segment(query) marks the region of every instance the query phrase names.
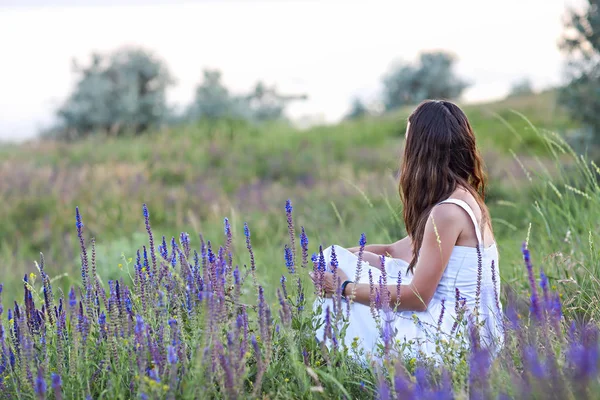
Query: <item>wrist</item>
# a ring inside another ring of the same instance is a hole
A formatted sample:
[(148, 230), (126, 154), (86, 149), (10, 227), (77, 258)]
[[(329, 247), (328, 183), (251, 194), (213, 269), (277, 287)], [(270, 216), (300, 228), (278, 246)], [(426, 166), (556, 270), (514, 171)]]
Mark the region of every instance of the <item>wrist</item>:
[(344, 281), (341, 287), (341, 293), (342, 297), (346, 298), (347, 297), (347, 293), (349, 293), (349, 286), (354, 285), (354, 282), (350, 281), (351, 280), (348, 280)]

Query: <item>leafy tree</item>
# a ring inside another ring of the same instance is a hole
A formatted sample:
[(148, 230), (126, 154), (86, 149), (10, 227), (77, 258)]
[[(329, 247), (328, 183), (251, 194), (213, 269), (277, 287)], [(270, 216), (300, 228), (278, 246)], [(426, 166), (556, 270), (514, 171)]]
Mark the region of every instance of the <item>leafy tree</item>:
[(203, 71), (204, 77), (203, 82), (197, 87), (194, 101), (190, 108), (189, 115), (191, 119), (205, 119), (214, 120), (223, 119), (227, 117), (241, 117), (244, 113), (244, 105), (236, 98), (231, 96), (228, 89), (224, 86), (221, 80), (223, 74), (218, 70), (211, 70), (207, 69)]
[(534, 93), (531, 81), (527, 77), (513, 83), (510, 90), (508, 97), (515, 97), (527, 95)]
[(259, 81), (249, 93), (244, 95), (232, 95), (221, 81), (221, 72), (217, 70), (204, 70), (204, 81), (197, 87), (195, 99), (188, 112), (190, 119), (206, 119), (210, 120), (231, 119), (242, 119), (260, 122), (282, 119), (287, 105), (292, 101), (306, 99), (307, 95), (281, 95), (275, 87), (270, 87)]
[(573, 118), (590, 128), (596, 140), (600, 140), (600, 11), (599, 7), (600, 1), (596, 0), (587, 0), (587, 6), (582, 10), (568, 9), (565, 27), (565, 33), (561, 40), (559, 47), (566, 52), (569, 58), (566, 65), (566, 73), (569, 83), (559, 90), (559, 103), (567, 108)]
[(349, 120), (358, 119), (365, 116), (369, 114), (369, 110), (363, 102), (363, 101), (358, 98), (354, 98), (352, 102), (351, 108), (347, 115), (343, 119)]
[(427, 99), (457, 99), (470, 84), (456, 76), (453, 70), (455, 59), (451, 54), (444, 52), (427, 52), (420, 55), (418, 63), (414, 65), (403, 63), (396, 64), (388, 74), (384, 76), (383, 81), (384, 90), (383, 99), (386, 110), (392, 110), (405, 105), (418, 103)]
[(250, 113), (250, 119), (257, 121), (268, 121), (280, 119), (284, 117), (284, 112), (289, 103), (293, 101), (307, 99), (307, 95), (303, 94), (299, 95), (286, 95), (279, 93), (275, 87), (269, 87), (259, 80), (251, 92), (242, 98), (247, 102)]
[(152, 54), (142, 49), (134, 48), (123, 48), (109, 55), (92, 54), (90, 66), (79, 67), (74, 60), (74, 69), (79, 78), (73, 92), (56, 113), (61, 122), (59, 127), (51, 130), (55, 135), (65, 137), (80, 137), (99, 131), (103, 131), (113, 134), (118, 134), (128, 131), (139, 133), (162, 122), (167, 116), (169, 112), (166, 102), (166, 88), (174, 82), (165, 64)]

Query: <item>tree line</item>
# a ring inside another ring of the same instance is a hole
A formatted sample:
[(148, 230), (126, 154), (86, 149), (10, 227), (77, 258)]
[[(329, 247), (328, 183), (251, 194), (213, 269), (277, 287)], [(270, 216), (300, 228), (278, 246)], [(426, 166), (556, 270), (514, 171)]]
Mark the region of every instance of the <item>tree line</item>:
[[(277, 88), (258, 81), (248, 93), (233, 93), (223, 84), (221, 71), (207, 69), (202, 72), (202, 79), (195, 89), (194, 100), (183, 110), (176, 110), (167, 103), (166, 90), (176, 82), (165, 62), (152, 52), (139, 48), (122, 48), (108, 54), (93, 53), (87, 65), (81, 66), (75, 61), (73, 71), (78, 76), (72, 93), (56, 111), (59, 123), (45, 132), (45, 136), (62, 139), (75, 139), (100, 132), (112, 135), (128, 133), (140, 134), (161, 125), (201, 120), (213, 121), (227, 119), (260, 122), (286, 119), (286, 109), (291, 102), (306, 100), (307, 94), (281, 94)], [(583, 10), (568, 9), (565, 32), (559, 46), (569, 56), (566, 68), (568, 82), (559, 89), (558, 101), (594, 137), (599, 137), (600, 127), (600, 12), (597, 0), (590, 0)], [(433, 98), (453, 100), (458, 99), (470, 83), (455, 73), (456, 58), (447, 51), (423, 52), (415, 63), (401, 62), (394, 64), (382, 78), (382, 92), (378, 101), (385, 112), (407, 105), (414, 105), (423, 100)], [(372, 107), (359, 98), (353, 98), (346, 119), (354, 119), (369, 115)], [(528, 78), (514, 83), (509, 95), (516, 96), (531, 93), (533, 89)]]

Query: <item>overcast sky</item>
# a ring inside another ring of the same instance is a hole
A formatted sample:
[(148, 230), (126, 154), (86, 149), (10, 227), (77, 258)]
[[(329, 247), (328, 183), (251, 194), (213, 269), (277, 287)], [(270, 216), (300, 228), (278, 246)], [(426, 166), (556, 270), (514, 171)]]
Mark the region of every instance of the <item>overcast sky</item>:
[(86, 63), (92, 51), (109, 51), (124, 45), (139, 45), (155, 52), (166, 61), (177, 82), (168, 97), (171, 103), (185, 104), (190, 101), (204, 67), (221, 68), (227, 86), (234, 92), (249, 90), (256, 80), (263, 79), (288, 93), (307, 93), (310, 100), (290, 106), (289, 114), (295, 118), (307, 115), (321, 115), (328, 121), (335, 121), (347, 111), (352, 96), (359, 95), (371, 99), (377, 95), (381, 78), (395, 59), (414, 60), (420, 50), (451, 50), (458, 58), (457, 71), (474, 84), (464, 95), (469, 102), (503, 97), (513, 81), (529, 76), (538, 88), (558, 83), (561, 78), (562, 59), (557, 46), (567, 5), (578, 4), (577, 0), (430, 0), (416, 1), (386, 0), (337, 1), (239, 0), (186, 1), (174, 0), (55, 0), (0, 0), (0, 139), (19, 139), (35, 136), (38, 127), (51, 122), (53, 112), (69, 93), (74, 83), (71, 65), (73, 57)]

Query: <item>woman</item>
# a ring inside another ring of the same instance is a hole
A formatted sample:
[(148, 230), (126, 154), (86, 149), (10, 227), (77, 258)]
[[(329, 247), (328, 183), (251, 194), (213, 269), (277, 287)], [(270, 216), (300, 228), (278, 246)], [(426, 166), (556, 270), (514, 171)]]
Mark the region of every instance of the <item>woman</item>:
[[(316, 301), (315, 307), (322, 305), (323, 319), (331, 319), (331, 312), (336, 305), (332, 297), (341, 289), (341, 296), (349, 301), (349, 323), (344, 339), (348, 346), (358, 341), (367, 352), (374, 351), (378, 343), (387, 346), (401, 342), (410, 356), (422, 354), (438, 358), (441, 341), (449, 342), (460, 334), (468, 346), (469, 333), (477, 332), (482, 345), (494, 350), (503, 340), (498, 254), (488, 210), (484, 203), (485, 189), (483, 165), (469, 121), (459, 107), (447, 101), (426, 101), (419, 105), (408, 119), (405, 148), (401, 169), (399, 190), (403, 205), (403, 216), (408, 236), (394, 244), (366, 246), (359, 263), (359, 248), (345, 249), (335, 246), (335, 275), (329, 263), (327, 272), (310, 275), (327, 297)], [(323, 325), (317, 333), (319, 339), (329, 336), (331, 340), (332, 330)], [(371, 312), (374, 297), (379, 310), (378, 315), (381, 319), (376, 323)], [(323, 252), (326, 259), (332, 257), (332, 247)]]

